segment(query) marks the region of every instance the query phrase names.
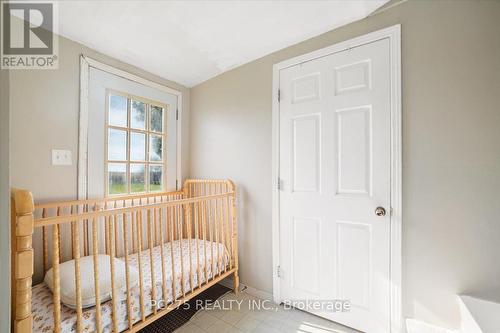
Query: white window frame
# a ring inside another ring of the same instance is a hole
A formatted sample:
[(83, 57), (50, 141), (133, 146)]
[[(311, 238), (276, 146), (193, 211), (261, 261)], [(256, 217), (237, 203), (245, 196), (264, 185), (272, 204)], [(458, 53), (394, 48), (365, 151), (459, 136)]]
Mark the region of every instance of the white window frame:
[[(182, 160), (181, 156), (182, 138), (182, 95), (181, 91), (175, 89), (141, 77), (98, 61), (84, 55), (80, 55), (80, 103), (79, 126), (78, 165), (78, 199), (88, 199), (88, 141), (89, 97), (90, 69), (93, 68), (121, 77), (175, 96), (177, 97), (176, 124), (176, 189), (179, 189), (182, 177)], [(163, 186), (167, 185), (164, 177), (163, 182)], [(162, 172), (166, 172), (165, 168)], [(107, 194), (107, 186), (105, 194)], [(105, 183), (107, 185), (107, 178)]]
[[(104, 172), (105, 196), (108, 197), (127, 195), (162, 192), (166, 191), (167, 161), (167, 157), (166, 150), (167, 146), (168, 128), (167, 123), (168, 119), (167, 115), (171, 106), (161, 102), (111, 89), (106, 89), (106, 108), (105, 123)], [(126, 153), (126, 160), (110, 160), (108, 155), (109, 129), (115, 129), (127, 132)], [(125, 193), (109, 194), (109, 184), (108, 165), (113, 164), (126, 164), (127, 184), (126, 182), (127, 190)], [(109, 124), (109, 114), (110, 96), (122, 96), (127, 98), (127, 123), (125, 127)], [(132, 161), (130, 157), (131, 143), (131, 132), (145, 134), (145, 161)], [(146, 105), (145, 129), (138, 129), (131, 127), (131, 100), (142, 102)], [(145, 191), (139, 192), (132, 192), (132, 182), (130, 168), (132, 164), (145, 165)], [(162, 161), (151, 161), (149, 156), (150, 144), (150, 135), (162, 136)], [(161, 189), (154, 191), (150, 191), (149, 167), (153, 165), (162, 166), (162, 176)], [(151, 130), (150, 116), (151, 112), (151, 106), (157, 106), (163, 108), (162, 121), (162, 132), (156, 132)]]

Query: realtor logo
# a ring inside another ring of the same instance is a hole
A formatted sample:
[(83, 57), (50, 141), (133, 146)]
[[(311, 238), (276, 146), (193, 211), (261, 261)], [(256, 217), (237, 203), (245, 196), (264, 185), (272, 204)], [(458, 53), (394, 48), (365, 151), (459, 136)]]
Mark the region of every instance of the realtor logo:
[(1, 9), (2, 21), (1, 30), (1, 67), (11, 69), (58, 69), (58, 59), (57, 55), (58, 47), (56, 16), (56, 2), (28, 1), (3, 1)]

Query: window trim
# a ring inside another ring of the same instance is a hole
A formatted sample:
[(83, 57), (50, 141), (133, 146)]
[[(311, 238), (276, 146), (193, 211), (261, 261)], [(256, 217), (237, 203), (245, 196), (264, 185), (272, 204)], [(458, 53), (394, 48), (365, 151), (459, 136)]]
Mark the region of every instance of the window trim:
[[(123, 92), (108, 88), (106, 91), (105, 103), (104, 144), (104, 192), (105, 197), (119, 197), (125, 195), (130, 195), (165, 192), (167, 184), (166, 178), (168, 163), (167, 155), (168, 137), (168, 113), (171, 109), (171, 105), (150, 99)], [(110, 160), (108, 156), (109, 128), (126, 132), (126, 160)], [(108, 164), (126, 164), (126, 183), (127, 192), (123, 193), (113, 194), (109, 193), (109, 184)], [(127, 98), (127, 114), (126, 127), (109, 124), (110, 99), (111, 95), (120, 96)], [(130, 159), (131, 139), (131, 133), (141, 133), (145, 135), (145, 160), (141, 161), (133, 161)], [(131, 127), (132, 100), (141, 102), (146, 103), (145, 129), (137, 129)], [(139, 192), (131, 192), (132, 183), (130, 169), (131, 164), (145, 165), (145, 191)], [(150, 139), (151, 135), (162, 136), (162, 161), (151, 161), (149, 153), (150, 151)], [(160, 190), (154, 191), (149, 191), (150, 183), (149, 169), (151, 165), (162, 166), (162, 182)], [(162, 107), (163, 111), (162, 132), (158, 132), (151, 130), (150, 115), (152, 105)]]

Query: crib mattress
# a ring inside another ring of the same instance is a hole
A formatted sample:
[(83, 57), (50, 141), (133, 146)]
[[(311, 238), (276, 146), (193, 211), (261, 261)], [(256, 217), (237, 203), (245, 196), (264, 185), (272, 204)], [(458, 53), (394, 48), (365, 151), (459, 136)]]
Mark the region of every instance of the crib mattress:
[[(157, 300), (164, 300), (168, 303), (173, 300), (172, 278), (172, 253), (174, 264), (174, 282), (176, 299), (183, 295), (182, 287), (186, 293), (191, 290), (190, 279), (190, 271), (192, 270), (194, 288), (198, 286), (198, 279), (197, 268), (199, 255), (200, 278), (201, 283), (205, 282), (205, 249), (206, 251), (207, 273), (208, 278), (212, 278), (212, 271), (216, 274), (224, 267), (223, 263), (217, 268), (216, 259), (218, 250), (222, 262), (227, 264), (229, 259), (228, 251), (223, 244), (195, 239), (188, 240), (184, 239), (164, 244), (164, 254), (166, 275), (167, 295), (163, 298), (161, 254), (159, 246), (153, 248), (153, 265), (155, 280), (155, 294)], [(41, 283), (32, 287), (33, 332), (53, 332), (53, 309), (52, 294), (50, 290), (45, 284)], [(152, 292), (150, 261), (150, 250), (144, 250), (141, 255), (141, 262), (143, 274), (144, 301), (145, 315), (153, 313), (153, 308), (150, 301)], [(128, 328), (127, 302), (126, 290), (119, 290), (117, 298), (118, 328), (121, 332)], [(61, 333), (76, 332), (76, 311), (61, 304)], [(133, 323), (140, 321), (141, 317), (140, 296), (139, 285), (130, 288), (130, 296)], [(112, 332), (112, 300), (101, 304), (101, 325), (104, 332)], [(83, 332), (96, 332), (95, 317), (95, 307), (83, 309), (82, 321)], [(129, 255), (129, 263), (138, 269), (138, 254)], [(212, 252), (214, 259), (214, 268), (211, 264)], [(189, 254), (189, 247), (191, 247), (191, 261)], [(185, 280), (182, 285), (182, 276)], [(158, 308), (162, 305), (159, 301)]]

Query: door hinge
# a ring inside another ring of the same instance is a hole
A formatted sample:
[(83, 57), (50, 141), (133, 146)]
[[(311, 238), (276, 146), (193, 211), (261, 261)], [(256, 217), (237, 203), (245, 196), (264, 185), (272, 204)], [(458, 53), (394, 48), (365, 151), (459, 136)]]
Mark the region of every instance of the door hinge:
[(281, 269), (279, 265), (276, 267), (276, 273), (277, 277), (281, 277)]
[(278, 89), (277, 98), (279, 103), (280, 102), (281, 96), (281, 91), (282, 90)]
[(282, 190), (282, 181), (280, 177), (277, 178), (276, 187), (278, 191)]
[(176, 111), (176, 122), (179, 118), (179, 112), (177, 108)]
[(179, 189), (178, 184), (178, 180), (176, 180), (176, 185), (175, 186), (177, 191)]

